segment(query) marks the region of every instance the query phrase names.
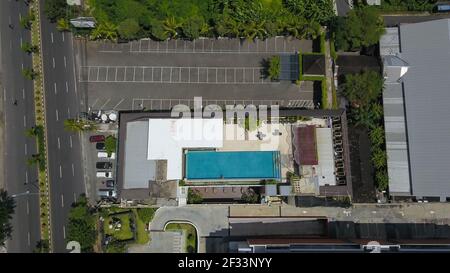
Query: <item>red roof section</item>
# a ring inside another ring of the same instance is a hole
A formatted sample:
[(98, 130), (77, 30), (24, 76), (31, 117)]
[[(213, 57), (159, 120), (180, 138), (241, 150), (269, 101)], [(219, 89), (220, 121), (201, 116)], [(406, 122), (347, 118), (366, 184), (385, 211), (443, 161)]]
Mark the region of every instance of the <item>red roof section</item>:
[(295, 150), (294, 155), (295, 161), (300, 165), (318, 165), (317, 151), (315, 130), (315, 126), (307, 126), (305, 127), (298, 127), (294, 128), (294, 142), (293, 140)]

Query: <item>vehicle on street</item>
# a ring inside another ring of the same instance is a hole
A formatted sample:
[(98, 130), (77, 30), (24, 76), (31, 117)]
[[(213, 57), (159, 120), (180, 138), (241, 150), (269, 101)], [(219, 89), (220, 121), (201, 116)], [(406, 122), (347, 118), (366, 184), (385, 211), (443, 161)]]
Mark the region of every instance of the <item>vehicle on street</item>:
[(100, 151), (102, 152), (98, 152), (98, 158), (104, 158), (115, 159), (115, 155), (116, 157), (115, 153), (111, 153), (110, 157), (109, 155), (108, 157), (108, 153), (104, 151)]
[(89, 140), (91, 140), (89, 141), (93, 143), (100, 142), (104, 142), (105, 140), (105, 136), (103, 135), (92, 135), (94, 136), (90, 136)]
[(109, 188), (114, 188), (115, 184), (115, 181), (113, 180), (107, 180), (105, 183), (106, 187)]
[(97, 142), (96, 145), (96, 149), (99, 150), (104, 150), (105, 148), (105, 143), (103, 142)]
[(110, 162), (97, 162), (96, 164), (96, 168), (99, 169), (112, 169), (112, 165), (114, 165)]
[(112, 178), (112, 172), (108, 172), (98, 171), (96, 174), (97, 177), (100, 178)]
[(98, 192), (98, 196), (103, 199), (111, 198), (115, 198), (117, 195), (116, 191), (109, 189), (100, 189)]

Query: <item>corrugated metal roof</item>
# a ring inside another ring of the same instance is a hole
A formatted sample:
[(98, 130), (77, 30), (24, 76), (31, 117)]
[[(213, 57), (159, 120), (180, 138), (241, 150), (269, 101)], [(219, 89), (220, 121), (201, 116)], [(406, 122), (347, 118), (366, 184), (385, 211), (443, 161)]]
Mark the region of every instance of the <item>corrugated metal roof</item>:
[(155, 180), (156, 166), (156, 161), (151, 160), (147, 160), (147, 147), (148, 125), (148, 121), (136, 121), (127, 123), (127, 129), (125, 145), (124, 177), (124, 183), (123, 188), (126, 189), (149, 188), (149, 180)]
[(401, 25), (402, 58), (410, 64), (410, 69), (404, 77), (404, 89), (408, 136), (408, 142), (412, 179), (412, 194), (418, 196), (438, 196), (443, 197), (450, 196), (450, 79), (449, 75), (450, 61), (450, 19), (444, 19), (420, 23)]

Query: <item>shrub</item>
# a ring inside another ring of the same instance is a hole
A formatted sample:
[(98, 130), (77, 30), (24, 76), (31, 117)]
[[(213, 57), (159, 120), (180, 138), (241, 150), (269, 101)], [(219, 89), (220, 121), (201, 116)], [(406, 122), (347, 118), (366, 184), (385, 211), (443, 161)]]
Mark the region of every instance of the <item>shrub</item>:
[(201, 204), (203, 201), (203, 197), (196, 191), (190, 188), (188, 190), (188, 203), (191, 204)]
[(107, 136), (105, 140), (105, 149), (109, 156), (114, 152), (116, 151), (117, 140), (115, 136), (109, 135), (111, 136)]
[(278, 56), (273, 56), (269, 61), (269, 65), (268, 74), (270, 79), (273, 80), (278, 80), (280, 76), (281, 70), (280, 61), (280, 57)]

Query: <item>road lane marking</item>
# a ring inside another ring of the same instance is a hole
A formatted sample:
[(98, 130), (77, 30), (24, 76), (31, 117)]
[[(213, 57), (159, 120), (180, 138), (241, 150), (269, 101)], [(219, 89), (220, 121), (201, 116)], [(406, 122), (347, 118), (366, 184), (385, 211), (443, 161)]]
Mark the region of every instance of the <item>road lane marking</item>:
[(59, 166), (59, 173), (61, 179), (62, 177), (62, 168), (60, 164)]
[(32, 245), (31, 244), (30, 236), (30, 232), (27, 233), (28, 246)]
[(56, 121), (59, 121), (59, 114), (57, 108), (56, 111)]
[(51, 42), (54, 43), (54, 36), (52, 31), (51, 34)]
[(22, 91), (24, 92), (22, 92), (23, 94), (23, 98), (25, 101), (25, 89), (24, 87)]
[(26, 156), (28, 154), (27, 150), (27, 146), (26, 142), (24, 146), (25, 154)]
[(65, 55), (64, 57), (64, 65), (65, 69), (67, 67), (67, 63)]
[(29, 215), (29, 203), (28, 199), (26, 203), (27, 215)]
[(70, 144), (71, 149), (72, 147), (72, 136), (69, 136)]
[(6, 97), (6, 90), (7, 89), (3, 88), (3, 98), (5, 102), (7, 98)]
[(76, 194), (75, 192), (73, 193), (74, 197), (74, 203), (78, 202), (77, 201)]
[(55, 81), (54, 86), (54, 92), (56, 96), (57, 94), (57, 85)]
[(61, 195), (61, 206), (63, 209), (64, 205), (64, 198), (62, 193)]
[(73, 162), (71, 166), (72, 170), (72, 175), (75, 176), (74, 167)]
[(65, 36), (63, 31), (62, 34), (62, 41), (65, 42)]
[(69, 119), (71, 115), (70, 114), (70, 108), (67, 108), (68, 116)]
[(23, 119), (24, 123), (24, 127), (26, 128), (27, 127), (26, 122), (26, 117), (25, 115)]
[(63, 224), (63, 238), (66, 239), (66, 234), (65, 227)]
[(54, 57), (52, 58), (53, 68), (55, 68), (55, 58)]
[(26, 171), (25, 174), (25, 181), (27, 184), (29, 180), (28, 179), (28, 171)]
[(58, 149), (60, 149), (60, 139), (58, 136), (57, 141), (58, 145)]
[(66, 80), (65, 84), (66, 88), (66, 92), (67, 94), (69, 90), (68, 86), (68, 82)]
[(24, 70), (24, 64), (22, 62), (21, 66), (21, 69)]

